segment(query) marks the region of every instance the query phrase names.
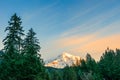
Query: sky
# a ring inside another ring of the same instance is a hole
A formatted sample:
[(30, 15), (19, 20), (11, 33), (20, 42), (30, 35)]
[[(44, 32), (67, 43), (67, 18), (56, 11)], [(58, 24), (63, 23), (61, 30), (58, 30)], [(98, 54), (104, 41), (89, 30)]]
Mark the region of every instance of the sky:
[(81, 56), (83, 59), (87, 53), (92, 54), (90, 55), (98, 61), (100, 57), (108, 47), (112, 49), (120, 48), (120, 0), (0, 0), (0, 50), (1, 48), (2, 50), (3, 46), (2, 40), (5, 38), (6, 34), (4, 31), (7, 26), (11, 16), (15, 13), (17, 13), (17, 15), (21, 17), (23, 29), (24, 29), (26, 34), (30, 28), (33, 28), (37, 35), (36, 35), (40, 42), (41, 49), (40, 52), (44, 60), (48, 60), (54, 58), (64, 52), (66, 52), (74, 55)]

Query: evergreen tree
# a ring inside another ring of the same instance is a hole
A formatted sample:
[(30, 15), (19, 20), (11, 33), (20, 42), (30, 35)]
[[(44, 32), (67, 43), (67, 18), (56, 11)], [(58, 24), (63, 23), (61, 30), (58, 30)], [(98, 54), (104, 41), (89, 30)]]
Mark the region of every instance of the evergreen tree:
[(78, 73), (78, 78), (81, 78), (83, 80), (101, 80), (102, 78), (101, 74), (100, 74), (98, 65), (97, 64), (93, 58), (92, 58), (90, 54), (87, 54), (86, 56), (86, 60), (82, 59), (84, 60), (81, 60), (80, 70), (79, 68)]
[(38, 55), (38, 53), (40, 49), (39, 42), (37, 38), (35, 37), (36, 33), (34, 32), (32, 28), (31, 28), (27, 34), (25, 40), (24, 41), (23, 50), (23, 54), (36, 55)]
[(23, 28), (21, 25), (22, 22), (20, 16), (19, 18), (16, 14), (16, 12), (11, 18), (9, 22), (7, 23), (9, 23), (8, 27), (6, 27), (5, 31), (8, 31), (6, 38), (3, 40), (4, 44), (4, 47), (5, 53), (10, 54), (12, 56), (14, 54), (19, 52), (22, 44), (22, 38), (20, 38), (24, 35), (23, 31), (24, 32), (22, 28)]
[(86, 62), (83, 58), (81, 61), (80, 69), (85, 72), (88, 72), (88, 70)]
[(115, 55), (112, 66), (112, 72), (111, 70), (112, 76), (112, 78), (115, 80), (119, 80), (120, 78), (120, 49), (116, 49)]
[(97, 63), (95, 61), (91, 56), (92, 55), (88, 54), (86, 56), (86, 64), (89, 71), (91, 71), (95, 72), (96, 71), (98, 67), (97, 68)]
[(63, 80), (77, 80), (77, 75), (75, 71), (72, 67), (68, 67), (68, 66), (64, 68), (63, 73)]
[[(34, 75), (33, 79), (32, 80), (34, 79), (39, 80), (43, 79), (46, 80), (47, 79), (48, 80), (48, 74), (46, 73), (43, 61), (41, 58), (40, 54), (39, 53), (38, 53), (40, 49), (39, 42), (37, 38), (36, 36), (35, 38), (36, 33), (34, 32), (32, 28), (31, 28), (27, 34), (25, 40), (24, 41), (23, 50), (23, 54), (21, 55), (25, 56), (25, 60), (29, 63), (25, 63), (27, 64), (25, 65), (29, 67), (26, 69), (31, 69), (28, 71), (32, 71), (28, 73), (24, 73), (28, 75), (25, 76), (28, 76), (28, 79), (33, 76), (30, 75)], [(39, 54), (39, 56), (37, 55)]]
[(21, 43), (22, 39), (21, 36), (24, 35), (23, 32), (21, 24), (22, 22), (21, 23), (21, 19), (22, 18), (18, 17), (15, 13), (11, 18), (9, 22), (7, 23), (9, 24), (8, 27), (6, 27), (5, 31), (8, 31), (7, 35), (3, 41), (4, 43), (4, 50), (3, 48), (4, 52), (4, 55), (2, 55), (2, 60), (0, 66), (0, 73), (2, 73), (0, 76), (0, 80), (7, 80), (5, 79), (10, 80), (15, 80), (16, 74), (14, 73), (17, 73), (18, 69), (17, 71), (17, 66), (15, 67), (14, 65), (19, 61), (16, 61), (20, 59), (20, 54), (19, 56)]
[(99, 66), (101, 73), (106, 80), (113, 80), (113, 72), (112, 72), (114, 68), (115, 64), (114, 66), (113, 64), (115, 57), (115, 52), (113, 50), (107, 49), (103, 55), (102, 57), (101, 55), (101, 58), (99, 62)]
[(61, 77), (60, 72), (53, 70), (53, 72), (51, 74), (51, 80), (62, 80), (62, 75)]

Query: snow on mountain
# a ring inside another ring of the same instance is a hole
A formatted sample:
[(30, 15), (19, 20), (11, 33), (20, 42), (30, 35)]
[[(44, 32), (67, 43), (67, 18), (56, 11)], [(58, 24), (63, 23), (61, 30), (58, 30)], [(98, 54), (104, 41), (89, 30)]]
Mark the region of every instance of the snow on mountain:
[(71, 65), (75, 64), (79, 61), (80, 61), (81, 58), (78, 56), (74, 56), (68, 53), (64, 52), (64, 53), (60, 55), (56, 58), (53, 60), (52, 60), (45, 64), (45, 66), (57, 68), (64, 68), (66, 66), (73, 66)]

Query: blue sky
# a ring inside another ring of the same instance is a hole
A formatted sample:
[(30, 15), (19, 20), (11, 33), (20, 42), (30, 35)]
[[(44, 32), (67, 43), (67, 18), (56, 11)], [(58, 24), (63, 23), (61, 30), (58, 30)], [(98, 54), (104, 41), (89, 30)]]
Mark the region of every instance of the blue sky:
[[(11, 16), (15, 13), (16, 13), (21, 17), (23, 22), (22, 25), (24, 28), (26, 32), (25, 33), (32, 27), (37, 34), (38, 39), (39, 38), (41, 44), (42, 50), (41, 48), (41, 53), (45, 60), (52, 58), (62, 53), (63, 52), (67, 52), (76, 55), (84, 56), (87, 52), (90, 52), (93, 57), (97, 59), (101, 54), (107, 47), (108, 46), (111, 48), (120, 48), (120, 46), (116, 43), (117, 41), (120, 37), (120, 0), (1, 0), (0, 3), (0, 42), (5, 36), (4, 30), (7, 25), (8, 25), (7, 21), (8, 22)], [(103, 47), (101, 49), (98, 47), (101, 42), (103, 43), (99, 46)], [(104, 41), (108, 40), (109, 44)], [(0, 43), (1, 47), (2, 49), (2, 43)], [(93, 48), (89, 48), (90, 45)], [(94, 46), (91, 45), (96, 45)]]

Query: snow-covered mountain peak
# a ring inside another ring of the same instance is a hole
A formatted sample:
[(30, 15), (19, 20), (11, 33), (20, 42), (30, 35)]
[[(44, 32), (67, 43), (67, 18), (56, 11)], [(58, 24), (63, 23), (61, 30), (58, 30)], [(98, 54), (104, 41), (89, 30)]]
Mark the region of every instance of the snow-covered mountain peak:
[(76, 62), (80, 61), (81, 58), (78, 56), (74, 56), (68, 53), (64, 52), (63, 53), (53, 60), (52, 61), (48, 61), (50, 62), (45, 65), (46, 66), (57, 68), (64, 68), (66, 66), (73, 66), (71, 65), (78, 63)]
[(63, 52), (62, 55), (63, 59), (65, 57), (71, 57), (74, 56), (66, 52)]

